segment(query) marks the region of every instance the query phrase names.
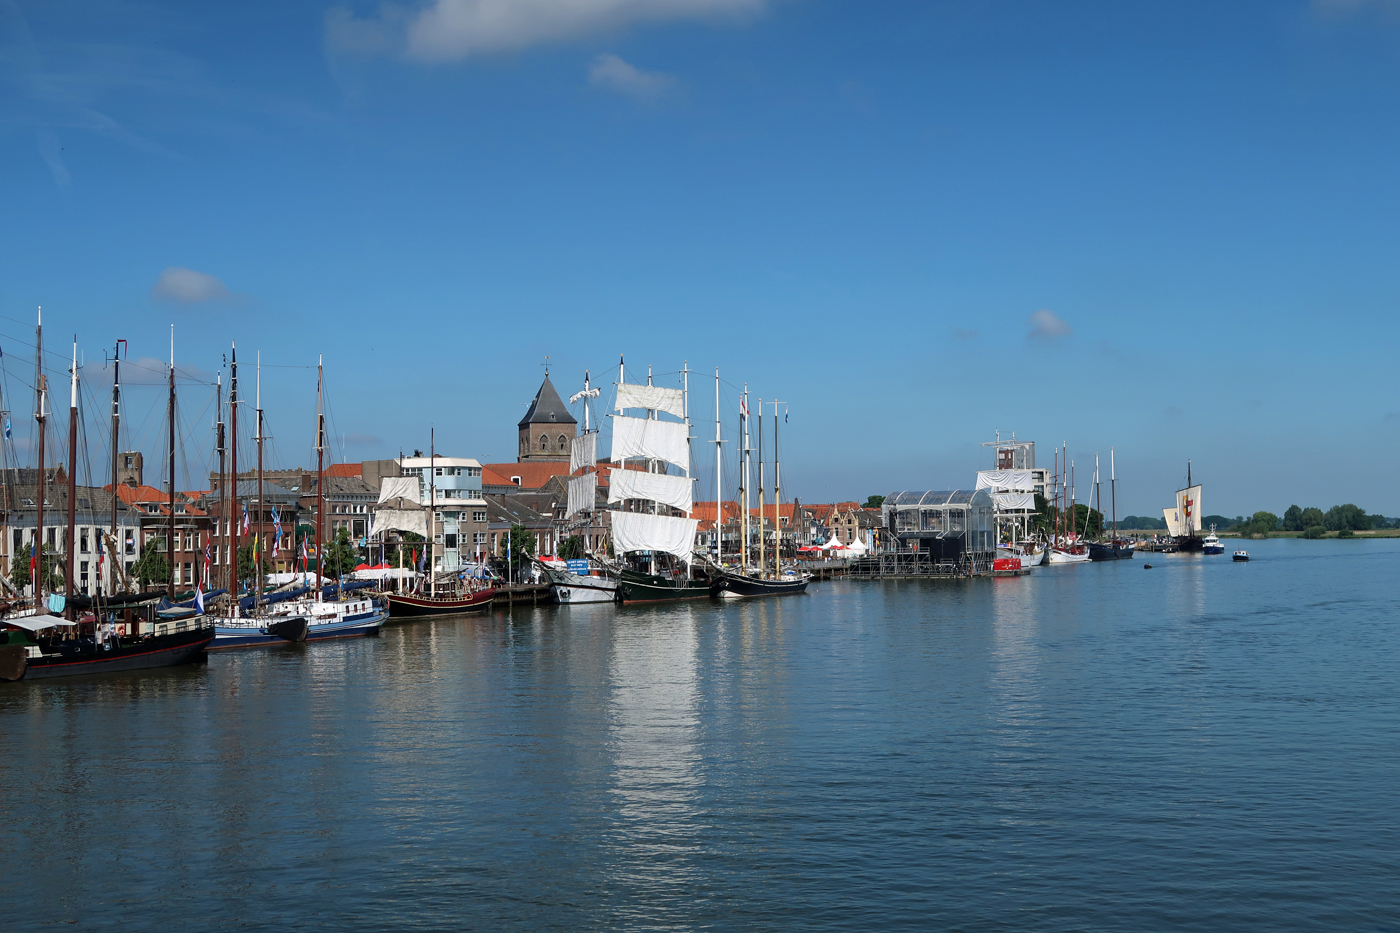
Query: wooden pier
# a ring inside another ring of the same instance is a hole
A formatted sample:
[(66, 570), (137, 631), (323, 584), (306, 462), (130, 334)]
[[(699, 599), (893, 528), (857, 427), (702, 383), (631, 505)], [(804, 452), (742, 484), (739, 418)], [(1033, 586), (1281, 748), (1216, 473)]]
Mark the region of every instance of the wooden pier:
[(964, 556), (953, 562), (936, 562), (927, 551), (889, 551), (856, 558), (820, 561), (798, 562), (798, 569), (811, 575), (812, 579), (818, 581), (841, 577), (853, 579), (886, 579), (959, 578), (993, 576), (993, 557), (989, 555)]

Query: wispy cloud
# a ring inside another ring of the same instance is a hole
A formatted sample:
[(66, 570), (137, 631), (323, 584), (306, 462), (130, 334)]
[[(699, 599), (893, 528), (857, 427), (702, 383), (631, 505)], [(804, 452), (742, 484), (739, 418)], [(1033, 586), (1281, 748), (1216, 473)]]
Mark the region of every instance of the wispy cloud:
[(589, 82), (592, 87), (610, 90), (641, 100), (654, 100), (676, 83), (672, 76), (658, 72), (650, 72), (639, 69), (616, 55), (608, 53), (597, 56), (589, 70)]
[(980, 337), (980, 330), (972, 329), (953, 328), (952, 333), (957, 340), (972, 340)]
[(234, 296), (222, 281), (212, 275), (181, 267), (168, 267), (161, 274), (151, 291), (153, 300), (188, 306), (210, 302), (230, 301)]
[(385, 442), (378, 436), (370, 434), (358, 432), (351, 432), (344, 435), (342, 439), (343, 443), (347, 446), (370, 446), (381, 445)]
[(325, 21), (327, 47), (333, 52), (360, 55), (398, 55), (426, 62), (447, 62), (485, 54), (517, 51), (538, 45), (560, 43), (645, 22), (734, 18), (763, 12), (769, 0), (433, 0), (415, 7), (384, 3), (377, 16), (359, 17), (343, 6), (328, 9)]
[(1040, 309), (1033, 313), (1028, 320), (1031, 329), (1028, 335), (1029, 340), (1040, 342), (1053, 342), (1063, 337), (1071, 335), (1073, 331), (1068, 323), (1047, 309)]

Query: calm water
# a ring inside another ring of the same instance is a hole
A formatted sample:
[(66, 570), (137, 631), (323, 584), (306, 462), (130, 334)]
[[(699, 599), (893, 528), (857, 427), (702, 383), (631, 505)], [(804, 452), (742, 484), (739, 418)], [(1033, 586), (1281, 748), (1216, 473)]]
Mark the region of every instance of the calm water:
[(1254, 561), (1142, 554), (1132, 563), (1039, 569), (1025, 579), (931, 583), (829, 583), (789, 600), (644, 608), (554, 607), (394, 627), (377, 639), (217, 655), (203, 668), (75, 682), (0, 685), (0, 899), (3, 928), (237, 929), (782, 929), (1145, 930), (1400, 929), (1400, 706), (1399, 541), (1253, 541)]

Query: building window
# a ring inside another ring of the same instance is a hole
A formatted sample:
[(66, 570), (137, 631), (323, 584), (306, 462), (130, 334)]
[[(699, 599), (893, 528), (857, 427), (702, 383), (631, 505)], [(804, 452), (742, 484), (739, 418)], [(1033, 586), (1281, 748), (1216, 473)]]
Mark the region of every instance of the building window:
[(487, 535), (483, 532), (478, 532), (474, 534), (474, 543), (478, 548), (478, 549), (485, 545)]
[(482, 473), (481, 468), (477, 467), (468, 467), (466, 475), (474, 477), (479, 477)]
[(478, 510), (473, 512), (473, 521), (477, 523), (483, 523), (487, 521), (487, 513), (483, 510)]
[(90, 549), (89, 530), (85, 528), (80, 530), (80, 551), (83, 553), (88, 553)]
[(566, 436), (560, 435), (558, 439), (560, 452), (568, 452), (568, 442)]
[(449, 533), (444, 535), (444, 546), (449, 549), (456, 549), (458, 545), (458, 535), (456, 534)]
[(542, 434), (539, 439), (539, 448), (542, 453), (548, 451), (548, 440), (547, 436)]

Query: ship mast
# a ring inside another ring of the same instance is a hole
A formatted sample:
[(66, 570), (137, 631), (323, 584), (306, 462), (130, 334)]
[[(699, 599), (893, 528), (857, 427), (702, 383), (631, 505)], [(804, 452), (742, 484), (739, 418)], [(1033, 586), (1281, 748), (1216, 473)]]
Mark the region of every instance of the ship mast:
[(779, 577), (781, 570), (781, 541), (782, 537), (781, 520), (780, 463), (778, 444), (779, 421), (777, 409), (779, 402), (774, 399), (774, 449), (773, 453), (774, 467), (775, 542), (774, 547), (774, 578)]
[(740, 504), (742, 527), (741, 538), (740, 573), (745, 575), (748, 571), (749, 520), (749, 449), (747, 387), (746, 383), (741, 398), (740, 415), (741, 422), (740, 439), (741, 448), (740, 455)]
[[(223, 551), (225, 536), (224, 531), (219, 524), (227, 517), (226, 462), (226, 435), (223, 415), (222, 371), (218, 375), (216, 387), (216, 449), (219, 461), (218, 476), (219, 506), (214, 530), (216, 558)], [(222, 581), (224, 567), (220, 566), (218, 573), (219, 578), (211, 583), (211, 587), (217, 588)]]
[(764, 463), (763, 458), (763, 431), (762, 427), (763, 407), (763, 400), (759, 398), (757, 425), (758, 441), (758, 476), (759, 524), (758, 546), (759, 550), (758, 561), (758, 575), (760, 579), (764, 576), (766, 569), (765, 524), (766, 516)]
[(317, 454), (317, 490), (315, 520), (316, 576), (314, 601), (321, 602), (323, 593), (321, 578), (324, 567), (323, 552), (324, 472), (324, 425), (323, 402), (323, 374), (322, 359), (318, 354), (317, 423), (316, 448)]
[(118, 340), (114, 348), (113, 366), (114, 372), (111, 418), (112, 430), (111, 452), (112, 460), (112, 486), (110, 528), (110, 539), (112, 552), (109, 556), (110, 560), (110, 573), (112, 584), (108, 593), (115, 593), (117, 589), (119, 562), (121, 558), (122, 547), (118, 542), (118, 465), (120, 410), (120, 377), (119, 368), (121, 347), (126, 341)]
[(75, 335), (73, 343), (73, 349), (70, 385), (70, 416), (69, 453), (70, 465), (67, 494), (68, 498), (66, 540), (65, 594), (69, 620), (76, 620), (76, 609), (72, 604), (74, 593), (74, 558), (76, 554), (76, 490), (78, 417), (77, 416), (77, 352)]
[(176, 407), (174, 345), (174, 328), (172, 324), (171, 329), (171, 352), (169, 372), (168, 405), (169, 436), (168, 455), (168, 471), (169, 479), (168, 502), (169, 518), (167, 532), (168, 577), (168, 586), (169, 598), (174, 602), (176, 581), (175, 570), (175, 535), (176, 437)]
[(264, 583), (263, 563), (265, 548), (264, 538), (265, 520), (264, 447), (263, 412), (261, 405), (261, 373), (260, 350), (256, 356), (255, 381), (255, 423), (257, 498), (254, 513), (256, 524), (254, 532), (256, 560), (253, 599), (253, 608), (256, 615), (260, 596)]
[(239, 524), (238, 463), (238, 383), (236, 353), (236, 341), (231, 346), (230, 432), (230, 471), (232, 483), (229, 513), (224, 517), (227, 522), (231, 543), (227, 558), (230, 570), (232, 606), (235, 617), (240, 612), (239, 591), (239, 554), (241, 531)]
[(720, 383), (718, 366), (715, 372), (715, 413), (716, 475), (715, 479), (716, 497), (716, 563), (722, 569), (723, 565), (722, 556), (722, 512), (722, 450), (720, 412)]
[(45, 471), (46, 409), (47, 384), (42, 365), (43, 352), (42, 333), (42, 307), (38, 312), (38, 322), (36, 326), (36, 397), (37, 403), (35, 417), (39, 430), (38, 449), (38, 493), (36, 497), (37, 508), (35, 538), (31, 548), (35, 556), (30, 561), (34, 570), (35, 609), (43, 610), (44, 558), (43, 554), (44, 538), (44, 508), (46, 493)]
[(1111, 446), (1110, 453), (1111, 491), (1111, 497), (1114, 546), (1117, 546), (1118, 533), (1116, 519), (1116, 472), (1114, 456), (1114, 450)]

